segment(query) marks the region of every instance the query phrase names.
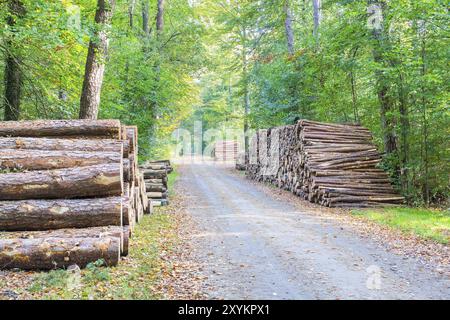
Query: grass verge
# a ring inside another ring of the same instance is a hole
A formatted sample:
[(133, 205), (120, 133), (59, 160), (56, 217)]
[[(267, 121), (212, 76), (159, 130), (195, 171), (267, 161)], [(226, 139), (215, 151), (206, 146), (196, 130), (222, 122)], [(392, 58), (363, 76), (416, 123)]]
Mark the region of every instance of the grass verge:
[(373, 209), (359, 210), (354, 210), (351, 212), (355, 215), (362, 216), (368, 219), (388, 226), (406, 233), (411, 233), (423, 238), (433, 240), (447, 245), (450, 241), (450, 213), (447, 211), (419, 208), (412, 208), (396, 207), (394, 208)]

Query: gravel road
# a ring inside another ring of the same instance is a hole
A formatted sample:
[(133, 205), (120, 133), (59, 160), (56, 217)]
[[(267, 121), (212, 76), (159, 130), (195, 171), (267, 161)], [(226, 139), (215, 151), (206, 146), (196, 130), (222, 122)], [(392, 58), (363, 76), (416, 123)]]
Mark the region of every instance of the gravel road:
[(293, 205), (276, 199), (255, 188), (252, 183), (224, 168), (210, 164), (191, 164), (180, 166), (181, 175), (178, 182), (185, 191), (189, 203), (187, 210), (201, 231), (194, 236), (196, 260), (201, 264), (201, 275), (206, 278), (207, 296), (212, 299), (450, 299), (450, 279), (445, 275), (431, 270), (413, 258), (392, 253), (370, 240), (362, 238), (336, 222), (323, 220), (312, 212), (300, 211)]

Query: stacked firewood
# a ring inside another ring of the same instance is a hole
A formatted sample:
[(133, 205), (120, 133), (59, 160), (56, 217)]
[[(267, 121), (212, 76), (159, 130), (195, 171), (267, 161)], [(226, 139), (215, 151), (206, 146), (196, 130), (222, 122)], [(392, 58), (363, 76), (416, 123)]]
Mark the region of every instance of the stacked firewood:
[(168, 195), (168, 176), (173, 170), (169, 160), (161, 160), (157, 161), (152, 161), (148, 162), (141, 166), (141, 170), (143, 175), (146, 194), (148, 199), (154, 207), (161, 206), (165, 206), (169, 204)]
[[(368, 207), (391, 204), (398, 204), (403, 202), (403, 197), (399, 196), (393, 188), (386, 172), (376, 166), (381, 162), (381, 156), (372, 140), (372, 136), (368, 129), (357, 125), (345, 124), (332, 124), (301, 120), (294, 126), (287, 126), (265, 130), (260, 130), (257, 135), (259, 140), (269, 131), (268, 143), (267, 147), (258, 146), (258, 166), (247, 173), (250, 178), (261, 181), (268, 181), (299, 196), (312, 202), (331, 207)], [(270, 161), (264, 159), (271, 154)], [(264, 154), (265, 150), (269, 150), (269, 154)], [(274, 144), (277, 139), (279, 143)]]
[(238, 152), (239, 146), (238, 142), (234, 140), (229, 140), (231, 141), (219, 141), (215, 143), (214, 148), (214, 159), (217, 161), (235, 161), (238, 155)]
[(83, 267), (102, 258), (108, 266), (115, 265), (128, 253), (128, 240), (132, 233), (136, 222), (139, 222), (145, 212), (150, 213), (151, 207), (145, 195), (143, 177), (139, 172), (137, 162), (137, 128), (123, 126), (117, 120), (46, 120), (40, 121), (0, 122), (0, 231), (5, 231), (0, 234), (0, 268), (39, 269), (64, 268), (74, 264)]

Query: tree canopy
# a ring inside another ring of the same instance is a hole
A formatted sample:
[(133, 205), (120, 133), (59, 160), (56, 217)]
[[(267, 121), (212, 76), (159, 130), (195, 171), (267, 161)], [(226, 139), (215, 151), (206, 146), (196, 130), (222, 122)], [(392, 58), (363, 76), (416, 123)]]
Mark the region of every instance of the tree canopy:
[[(108, 36), (109, 47), (96, 57), (98, 63), (105, 66), (98, 117), (103, 118), (118, 118), (126, 123), (139, 125), (141, 157), (158, 157), (167, 153), (166, 146), (174, 129), (180, 127), (191, 128), (195, 120), (202, 120), (204, 129), (218, 128), (224, 124), (230, 127), (256, 129), (291, 123), (300, 118), (341, 123), (357, 122), (373, 131), (375, 141), (385, 153), (383, 166), (388, 169), (395, 184), (412, 204), (442, 203), (448, 200), (450, 163), (449, 132), (449, 26), (448, 3), (441, 0), (268, 0), (261, 1), (245, 0), (4, 0), (0, 2), (0, 55), (0, 76), (5, 79), (0, 94), (2, 101), (0, 107), (5, 119), (74, 118), (79, 117), (86, 63), (90, 43), (99, 44), (103, 30)], [(112, 8), (112, 19), (100, 25), (95, 16), (101, 3)]]

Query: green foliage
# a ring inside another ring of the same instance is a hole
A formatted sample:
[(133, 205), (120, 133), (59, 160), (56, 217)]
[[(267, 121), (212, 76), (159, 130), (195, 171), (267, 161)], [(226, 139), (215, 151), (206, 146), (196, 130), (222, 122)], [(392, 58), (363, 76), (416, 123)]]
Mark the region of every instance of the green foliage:
[[(214, 22), (209, 41), (215, 44), (210, 47), (211, 62), (202, 84), (202, 101), (192, 118), (183, 124), (190, 129), (193, 120), (204, 119), (207, 128), (224, 123), (242, 126), (245, 90), (249, 90), (251, 109), (249, 120), (254, 129), (293, 123), (298, 118), (341, 123), (356, 122), (368, 127), (374, 134), (374, 140), (380, 149), (384, 149), (383, 134), (376, 74), (382, 74), (383, 84), (388, 88), (387, 97), (393, 106), (385, 116), (392, 125), (398, 147), (397, 151), (386, 156), (382, 165), (391, 174), (393, 182), (412, 204), (447, 203), (449, 198), (448, 172), (450, 172), (450, 150), (448, 137), (450, 124), (449, 99), (449, 74), (446, 67), (449, 58), (448, 15), (447, 8), (441, 0), (418, 1), (389, 0), (383, 18), (385, 34), (383, 42), (377, 43), (371, 36), (372, 31), (368, 26), (367, 1), (348, 1), (326, 0), (322, 2), (322, 17), (317, 40), (313, 35), (312, 1), (289, 1), (294, 19), (295, 53), (289, 56), (284, 26), (284, 1), (231, 1), (227, 4), (219, 1), (209, 1), (210, 15)], [(374, 47), (381, 51), (384, 63), (376, 62), (373, 55)], [(242, 55), (247, 57), (248, 65), (244, 71)], [(237, 114), (236, 120), (229, 114)]]
[[(379, 95), (380, 87), (386, 87), (386, 98), (392, 107), (384, 114), (392, 129), (398, 148), (385, 159), (383, 165), (391, 174), (394, 183), (412, 204), (447, 203), (449, 198), (450, 149), (448, 139), (450, 123), (448, 62), (449, 58), (449, 23), (448, 8), (442, 0), (389, 0), (383, 13), (383, 38), (376, 41), (368, 24), (367, 1), (323, 0), (318, 39), (313, 34), (312, 1), (291, 1), (212, 0), (198, 1), (166, 0), (164, 31), (158, 35), (155, 30), (156, 1), (149, 1), (151, 31), (149, 36), (142, 31), (142, 1), (136, 1), (133, 28), (129, 24), (129, 1), (117, 1), (110, 33), (110, 49), (106, 60), (106, 72), (102, 90), (100, 114), (101, 118), (119, 118), (125, 123), (138, 125), (140, 134), (140, 159), (168, 157), (171, 133), (178, 127), (192, 129), (196, 120), (203, 121), (203, 129), (243, 128), (246, 119), (254, 129), (292, 123), (299, 118), (335, 122), (357, 122), (369, 128), (381, 150), (385, 148)], [(13, 53), (18, 59), (23, 73), (22, 118), (77, 118), (88, 42), (95, 30), (94, 18), (97, 0), (22, 0), (27, 13), (22, 17), (14, 16), (15, 26), (2, 23), (0, 30), (0, 54)], [(294, 54), (288, 54), (285, 27), (285, 3), (289, 3), (293, 18)], [(8, 15), (7, 1), (0, 1), (0, 20), (5, 22)], [(250, 101), (250, 114), (244, 118), (244, 109), (247, 93)], [(4, 76), (4, 59), (0, 59), (0, 78)], [(374, 59), (375, 50), (382, 58)]]

